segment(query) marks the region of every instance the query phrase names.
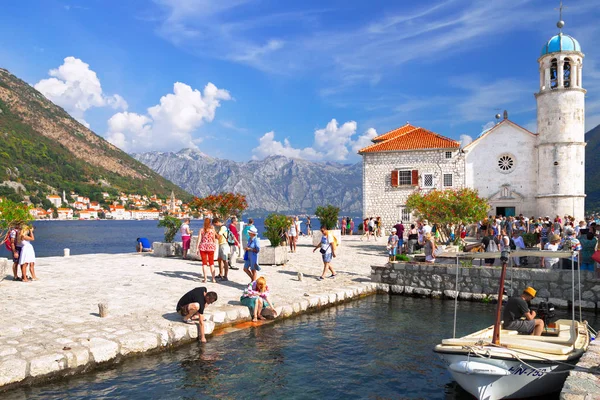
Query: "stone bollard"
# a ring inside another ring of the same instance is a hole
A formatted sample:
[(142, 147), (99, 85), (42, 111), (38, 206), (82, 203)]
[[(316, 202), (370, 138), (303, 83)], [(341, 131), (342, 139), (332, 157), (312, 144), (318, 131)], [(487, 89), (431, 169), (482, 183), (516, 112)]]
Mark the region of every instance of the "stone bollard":
[(300, 272), (298, 272), (298, 281), (303, 281), (303, 274)]
[(100, 303), (98, 304), (99, 310), (99, 316), (102, 318), (107, 317), (109, 312), (109, 309), (108, 304), (104, 303)]
[(69, 257), (70, 255), (70, 250), (69, 248), (65, 248), (64, 251), (64, 257)]

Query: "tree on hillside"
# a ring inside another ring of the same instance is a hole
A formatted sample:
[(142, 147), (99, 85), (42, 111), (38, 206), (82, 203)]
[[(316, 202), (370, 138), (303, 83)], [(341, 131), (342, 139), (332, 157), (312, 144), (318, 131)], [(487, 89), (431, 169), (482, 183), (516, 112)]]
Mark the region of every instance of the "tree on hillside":
[(209, 196), (202, 198), (195, 198), (191, 205), (199, 210), (205, 210), (210, 212), (215, 216), (226, 219), (233, 215), (237, 216), (241, 216), (242, 212), (247, 209), (248, 205), (245, 196), (241, 194), (227, 192), (223, 192), (218, 194)]
[(33, 216), (29, 212), (30, 207), (24, 204), (15, 202), (6, 198), (0, 198), (0, 238), (3, 242), (10, 227), (19, 224), (24, 224), (33, 220)]
[(444, 190), (433, 190), (425, 193), (421, 191), (414, 191), (408, 198), (406, 202), (406, 207), (420, 219), (426, 219), (431, 223), (436, 224), (446, 238), (450, 236), (447, 228), (448, 224), (453, 223), (457, 226), (461, 223), (466, 224), (471, 224), (486, 217), (489, 209), (489, 205), (486, 199), (478, 196), (478, 191), (468, 188), (454, 190), (450, 189)]

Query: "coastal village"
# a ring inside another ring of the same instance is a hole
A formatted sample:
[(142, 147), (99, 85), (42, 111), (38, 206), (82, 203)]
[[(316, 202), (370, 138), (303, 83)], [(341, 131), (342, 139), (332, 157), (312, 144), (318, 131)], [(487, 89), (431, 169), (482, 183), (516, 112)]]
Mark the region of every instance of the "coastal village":
[(156, 220), (165, 214), (180, 218), (191, 217), (193, 213), (188, 204), (176, 198), (173, 191), (168, 199), (162, 199), (154, 195), (150, 197), (144, 195), (120, 193), (116, 198), (106, 192), (102, 192), (104, 202), (90, 201), (90, 197), (85, 197), (72, 192), (67, 196), (64, 191), (62, 196), (56, 195), (49, 195), (45, 198), (52, 203), (53, 208), (45, 209), (39, 207), (31, 208), (30, 212), (33, 217), (38, 220), (54, 219), (59, 220), (87, 220), (102, 219), (125, 220)]

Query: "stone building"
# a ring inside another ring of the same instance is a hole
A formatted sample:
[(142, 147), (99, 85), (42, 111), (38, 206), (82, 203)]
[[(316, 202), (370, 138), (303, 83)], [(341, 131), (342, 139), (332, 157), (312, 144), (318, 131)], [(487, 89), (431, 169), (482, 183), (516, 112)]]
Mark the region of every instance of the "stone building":
[(585, 142), (584, 137), (584, 96), (586, 92), (582, 87), (582, 62), (584, 55), (578, 42), (570, 36), (562, 33), (563, 21), (556, 25), (562, 30), (544, 45), (539, 59), (539, 90), (535, 95), (537, 102), (537, 133), (533, 133), (509, 120), (506, 111), (503, 120), (490, 129), (480, 134), (473, 142), (462, 148), (458, 142), (419, 127), (408, 124), (373, 138), (373, 144), (358, 151), (363, 158), (363, 216), (382, 216), (385, 226), (390, 226), (398, 220), (407, 221), (411, 218), (405, 207), (406, 197), (415, 190), (426, 190), (468, 187), (478, 190), (480, 194), (488, 199), (491, 206), (490, 214), (539, 216), (572, 215), (579, 219), (584, 217)]

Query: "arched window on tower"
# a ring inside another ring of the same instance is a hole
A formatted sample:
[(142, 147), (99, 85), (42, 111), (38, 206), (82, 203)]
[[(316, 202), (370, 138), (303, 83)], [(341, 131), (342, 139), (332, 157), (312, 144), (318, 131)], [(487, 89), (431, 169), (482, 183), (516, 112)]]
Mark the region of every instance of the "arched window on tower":
[(557, 63), (557, 59), (552, 59), (551, 61), (550, 74), (550, 88), (555, 90), (558, 86), (558, 82)]
[(565, 58), (564, 64), (563, 67), (563, 75), (564, 87), (566, 88), (571, 87), (571, 63), (569, 58)]

